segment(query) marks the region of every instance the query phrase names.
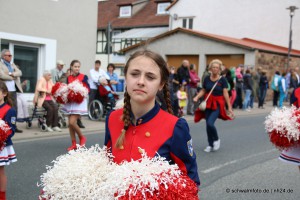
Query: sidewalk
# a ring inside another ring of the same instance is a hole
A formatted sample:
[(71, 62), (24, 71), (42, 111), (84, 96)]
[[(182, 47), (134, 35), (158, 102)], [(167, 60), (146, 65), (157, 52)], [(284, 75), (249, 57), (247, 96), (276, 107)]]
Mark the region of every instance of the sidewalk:
[[(15, 133), (13, 140), (14, 141), (39, 138), (50, 137), (58, 136), (69, 135), (69, 131), (68, 128), (64, 128), (63, 127), (62, 132), (43, 132), (39, 129), (37, 124), (37, 120), (35, 119), (32, 123), (32, 127), (29, 129), (26, 128), (26, 123), (19, 123), (17, 124), (19, 129), (23, 130), (23, 133)], [(81, 130), (85, 133), (98, 132), (105, 130), (105, 121), (93, 121), (89, 120), (87, 116), (82, 117), (83, 126), (87, 127)], [(254, 104), (254, 109), (253, 109), (249, 112), (238, 109), (234, 110), (234, 113), (236, 117), (244, 116), (249, 115), (265, 114), (269, 113), (273, 109), (271, 100), (265, 104), (265, 109), (258, 109), (257, 107), (257, 103)], [(193, 122), (193, 116), (188, 115), (184, 118), (189, 122)], [(288, 105), (287, 103), (286, 106)]]

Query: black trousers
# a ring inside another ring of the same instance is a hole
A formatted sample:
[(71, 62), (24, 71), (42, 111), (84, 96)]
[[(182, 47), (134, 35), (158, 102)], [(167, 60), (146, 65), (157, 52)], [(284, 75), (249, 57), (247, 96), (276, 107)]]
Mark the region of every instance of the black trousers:
[(279, 91), (277, 91), (273, 90), (273, 106), (278, 106), (278, 105)]

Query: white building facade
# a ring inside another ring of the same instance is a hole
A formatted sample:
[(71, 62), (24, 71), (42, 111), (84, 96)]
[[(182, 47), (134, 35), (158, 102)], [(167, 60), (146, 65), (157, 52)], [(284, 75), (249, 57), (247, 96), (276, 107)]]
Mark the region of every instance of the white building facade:
[(56, 60), (63, 60), (66, 64), (63, 71), (66, 71), (73, 59), (77, 59), (81, 61), (81, 71), (86, 74), (94, 65), (96, 46), (95, 44), (97, 31), (97, 9), (98, 1), (94, 0), (87, 0), (83, 1), (79, 0), (28, 0), (24, 1), (12, 0), (8, 1), (0, 0), (0, 45), (1, 49), (9, 49), (13, 55), (13, 61), (19, 66), (23, 73), (21, 80), (30, 80), (30, 88), (24, 92), (31, 97), (34, 90), (37, 79), (41, 76), (44, 70), (50, 70), (56, 67)]
[[(300, 7), (300, 0), (224, 0), (178, 0), (169, 10), (171, 18), (170, 19), (170, 29), (174, 29), (178, 27), (188, 28), (209, 33), (232, 37), (239, 38), (250, 38), (286, 47), (288, 47), (289, 41), (290, 19), (290, 11), (285, 8), (292, 6)], [(292, 39), (293, 40), (292, 47), (294, 49), (300, 49), (300, 9), (296, 9), (292, 22), (292, 28), (293, 32)]]

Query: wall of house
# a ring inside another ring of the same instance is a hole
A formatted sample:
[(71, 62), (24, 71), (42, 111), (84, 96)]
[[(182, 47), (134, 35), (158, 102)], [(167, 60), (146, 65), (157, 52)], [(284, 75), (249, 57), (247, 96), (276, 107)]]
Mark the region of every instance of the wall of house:
[[(152, 42), (148, 44), (147, 48), (156, 52), (164, 56), (165, 60), (167, 55), (199, 55), (199, 67), (198, 74), (201, 76), (207, 64), (206, 60), (206, 55), (225, 55), (244, 54), (244, 59), (245, 65), (255, 65), (255, 52), (230, 45), (194, 36), (183, 33), (177, 33), (169, 36), (156, 41)], [(133, 49), (135, 50), (128, 51), (125, 56), (128, 58), (130, 54), (131, 54), (138, 49)], [(144, 48), (143, 46), (139, 49)]]
[[(285, 8), (291, 6), (296, 6), (300, 8), (300, 0), (276, 0), (276, 4), (273, 0), (244, 0), (240, 1), (234, 0), (215, 0), (211, 1), (203, 0), (187, 0), (190, 2), (184, 1), (179, 1), (169, 10), (171, 15), (177, 14), (178, 19), (172, 21), (172, 30), (178, 27), (182, 27), (182, 18), (190, 17), (194, 17), (194, 24), (193, 29), (205, 32), (234, 37), (239, 38), (243, 38), (247, 37), (283, 46), (288, 47), (289, 39), (290, 17), (290, 11)], [(297, 9), (293, 18), (293, 49), (300, 49), (300, 9)]]
[[(0, 15), (1, 39), (12, 39), (7, 35), (16, 34), (19, 42), (39, 45), (44, 47), (46, 43), (39, 43), (39, 41), (50, 41), (52, 46), (51, 51), (46, 51), (43, 57), (45, 57), (44, 62), (39, 65), (40, 70), (54, 68), (56, 64), (56, 59), (62, 59), (69, 66), (72, 59), (79, 59), (82, 64), (82, 72), (86, 73), (93, 65), (95, 57), (96, 47), (97, 17), (98, 1), (92, 0), (85, 1), (77, 0), (31, 0), (21, 1), (15, 0), (3, 1), (1, 0)], [(29, 38), (35, 38), (32, 40), (26, 40)]]

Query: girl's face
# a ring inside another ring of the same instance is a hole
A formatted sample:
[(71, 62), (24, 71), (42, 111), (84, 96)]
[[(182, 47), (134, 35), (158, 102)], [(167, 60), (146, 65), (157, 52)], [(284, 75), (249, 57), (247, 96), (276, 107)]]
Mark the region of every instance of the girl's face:
[(7, 93), (3, 93), (0, 89), (0, 104), (2, 105), (4, 102), (4, 98), (6, 97)]
[(80, 70), (80, 63), (77, 62), (73, 64), (72, 69), (73, 74), (78, 74)]
[(217, 63), (213, 63), (210, 70), (211, 70), (212, 74), (215, 75), (220, 73), (220, 65)]
[(139, 104), (152, 103), (156, 100), (155, 99), (157, 92), (163, 88), (164, 84), (161, 84), (161, 78), (160, 69), (158, 65), (151, 59), (147, 57), (143, 56), (139, 56), (130, 61), (129, 65), (125, 79), (126, 79), (127, 91), (131, 98), (131, 102)]

